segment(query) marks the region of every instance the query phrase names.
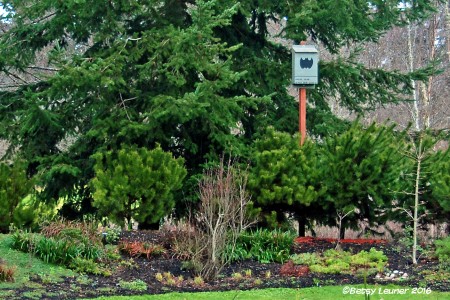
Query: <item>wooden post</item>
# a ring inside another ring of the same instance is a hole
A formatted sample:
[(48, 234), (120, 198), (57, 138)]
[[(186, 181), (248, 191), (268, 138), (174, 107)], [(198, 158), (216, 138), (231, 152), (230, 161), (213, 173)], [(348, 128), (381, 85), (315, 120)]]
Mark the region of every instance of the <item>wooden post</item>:
[(300, 146), (302, 146), (306, 137), (306, 88), (299, 88), (299, 124), (300, 142)]
[[(300, 146), (302, 146), (306, 137), (306, 88), (299, 88), (299, 124), (300, 142)], [(306, 45), (306, 41), (302, 41), (301, 40), (300, 45)]]

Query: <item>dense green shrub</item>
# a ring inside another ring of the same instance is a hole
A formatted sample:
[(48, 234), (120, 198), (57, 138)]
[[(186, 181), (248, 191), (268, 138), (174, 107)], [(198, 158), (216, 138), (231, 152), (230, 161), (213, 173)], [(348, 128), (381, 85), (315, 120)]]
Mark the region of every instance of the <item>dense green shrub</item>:
[(435, 241), (436, 249), (436, 254), (438, 258), (440, 263), (446, 268), (450, 268), (450, 236), (446, 238), (441, 240), (437, 240)]
[(9, 226), (12, 222), (17, 226), (22, 226), (23, 224), (17, 220), (17, 209), (24, 198), (32, 191), (33, 185), (33, 180), (29, 179), (26, 174), (26, 166), (22, 161), (17, 161), (11, 166), (0, 162), (0, 232), (7, 232)]
[(284, 232), (279, 230), (257, 229), (257, 230), (245, 232), (238, 237), (235, 248), (232, 252), (230, 246), (225, 255), (231, 256), (231, 261), (250, 259), (254, 259), (262, 263), (277, 262), (285, 262), (289, 257), (292, 244), (296, 235), (292, 232), (288, 231)]
[(97, 208), (100, 215), (109, 218), (117, 224), (124, 225), (125, 219), (130, 227), (131, 218), (141, 223), (157, 223), (160, 219), (169, 214), (175, 205), (174, 192), (182, 187), (182, 182), (187, 173), (184, 167), (184, 160), (180, 158), (175, 159), (171, 153), (163, 151), (159, 146), (152, 150), (141, 148), (123, 146), (119, 151), (97, 152), (93, 157), (96, 161), (94, 169), (95, 175), (91, 182), (94, 191), (93, 196), (93, 205)]

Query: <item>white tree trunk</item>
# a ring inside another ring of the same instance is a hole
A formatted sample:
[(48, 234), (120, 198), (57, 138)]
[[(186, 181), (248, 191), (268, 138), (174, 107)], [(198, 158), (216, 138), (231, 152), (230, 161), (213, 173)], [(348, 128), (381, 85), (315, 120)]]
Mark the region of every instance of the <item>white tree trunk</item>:
[(415, 184), (415, 191), (414, 195), (415, 199), (414, 204), (413, 227), (413, 251), (412, 256), (413, 264), (417, 264), (417, 241), (418, 217), (419, 202), (420, 188), (421, 162), (422, 162), (422, 137), (418, 137), (420, 138), (418, 149), (416, 149), (417, 159), (416, 175)]
[[(411, 80), (411, 84), (413, 88), (413, 94), (414, 98), (413, 105), (411, 112), (411, 115), (414, 123), (415, 129), (416, 131), (420, 131), (421, 127), (420, 125), (419, 102), (419, 95), (417, 92), (416, 86), (416, 82), (413, 80)], [(414, 27), (410, 24), (408, 24), (408, 60), (409, 70), (410, 72), (414, 71), (414, 51), (413, 47), (414, 37), (412, 32)]]

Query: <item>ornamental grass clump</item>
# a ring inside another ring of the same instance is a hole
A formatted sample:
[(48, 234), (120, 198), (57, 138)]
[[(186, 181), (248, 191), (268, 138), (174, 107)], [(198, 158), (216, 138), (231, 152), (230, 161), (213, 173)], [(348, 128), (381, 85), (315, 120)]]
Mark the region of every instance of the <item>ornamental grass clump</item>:
[(288, 260), (295, 236), (293, 232), (288, 231), (261, 229), (251, 231), (247, 231), (243, 233), (238, 237), (235, 248), (233, 252), (230, 251), (226, 253), (231, 256), (231, 260), (234, 261), (249, 259), (253, 259), (263, 263), (277, 262), (282, 263)]
[(12, 248), (24, 252), (31, 253), (45, 262), (57, 264), (72, 268), (82, 272), (100, 274), (99, 268), (92, 266), (107, 256), (105, 250), (101, 242), (101, 237), (88, 230), (85, 225), (75, 225), (71, 222), (66, 223), (58, 221), (53, 224), (50, 223), (44, 226), (41, 234), (37, 233), (32, 233), (16, 229), (12, 234)]
[(0, 282), (14, 282), (14, 276), (16, 268), (14, 267), (9, 267), (4, 264), (0, 262)]

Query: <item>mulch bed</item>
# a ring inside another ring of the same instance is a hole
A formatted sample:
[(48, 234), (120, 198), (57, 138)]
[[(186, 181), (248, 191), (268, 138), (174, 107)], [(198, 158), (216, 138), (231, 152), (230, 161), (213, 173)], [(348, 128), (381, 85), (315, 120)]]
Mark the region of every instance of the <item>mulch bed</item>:
[[(183, 292), (241, 290), (261, 288), (289, 287), (294, 288), (309, 287), (321, 285), (346, 285), (363, 283), (363, 277), (345, 274), (339, 275), (330, 275), (309, 273), (306, 267), (294, 269), (293, 273), (286, 276), (281, 275), (282, 264), (275, 263), (263, 264), (253, 261), (245, 261), (233, 264), (225, 268), (217, 280), (200, 284), (195, 284), (191, 273), (182, 269), (182, 262), (169, 254), (151, 258), (139, 257), (130, 258), (125, 255), (122, 257), (130, 264), (123, 264), (114, 268), (112, 275), (107, 277), (88, 275), (84, 283), (76, 278), (66, 278), (64, 282), (54, 283), (43, 283), (41, 279), (33, 278), (32, 280), (44, 286), (46, 290), (38, 299), (67, 299), (90, 298), (105, 295), (128, 295), (165, 293), (174, 291)], [(409, 254), (399, 250), (400, 248), (384, 240), (354, 239), (345, 239), (340, 241), (340, 248), (354, 253), (374, 247), (378, 250), (382, 250), (389, 260), (387, 268), (391, 270), (401, 270), (408, 273), (409, 277), (407, 281), (397, 281), (393, 283), (413, 287), (417, 287), (425, 282), (419, 274), (424, 269), (437, 269), (439, 262), (431, 260), (421, 260), (418, 266), (412, 266)], [(336, 247), (336, 239), (304, 237), (296, 239), (292, 251), (294, 253), (315, 252), (319, 253)], [(131, 231), (122, 233), (121, 241), (138, 241), (164, 244), (164, 236), (156, 231)], [(143, 281), (148, 285), (147, 291), (135, 291), (121, 287), (120, 281), (132, 282), (139, 279)], [(156, 273), (170, 272), (174, 277), (183, 276), (183, 281), (170, 284), (160, 282), (155, 279)], [(426, 282), (433, 291), (450, 291), (450, 286), (447, 284)], [(19, 291), (15, 290), (15, 296), (6, 299), (23, 299), (23, 294), (34, 290), (30, 288), (25, 288)], [(251, 275), (240, 279), (232, 278), (232, 273), (239, 272), (243, 274), (247, 270), (251, 270)], [(368, 278), (368, 283), (376, 283), (375, 277)], [(270, 278), (266, 277), (270, 271)]]

